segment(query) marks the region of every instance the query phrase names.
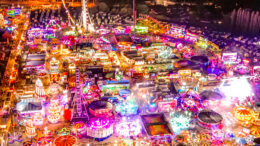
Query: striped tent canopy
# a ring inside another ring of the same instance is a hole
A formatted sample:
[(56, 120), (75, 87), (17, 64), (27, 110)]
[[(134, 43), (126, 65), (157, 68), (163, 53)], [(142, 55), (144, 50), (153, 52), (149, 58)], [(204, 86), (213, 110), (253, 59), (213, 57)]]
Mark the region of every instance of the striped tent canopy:
[(69, 135), (63, 135), (65, 136), (61, 136), (56, 139), (55, 140), (54, 144), (56, 145), (54, 146), (75, 146), (77, 140), (76, 137)]

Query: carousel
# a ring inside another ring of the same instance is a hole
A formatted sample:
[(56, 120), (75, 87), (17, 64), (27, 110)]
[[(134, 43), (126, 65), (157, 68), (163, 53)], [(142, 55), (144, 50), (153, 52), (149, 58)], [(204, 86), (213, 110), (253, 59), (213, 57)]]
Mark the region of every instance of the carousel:
[(37, 146), (52, 146), (52, 139), (49, 137), (41, 137), (39, 138), (38, 138), (37, 142)]
[(60, 136), (54, 140), (54, 146), (76, 146), (77, 140), (77, 138), (73, 136), (69, 135), (62, 135), (64, 136)]
[(260, 137), (260, 127), (258, 126), (253, 126), (250, 130), (250, 134), (251, 134), (256, 137)]
[(112, 135), (114, 131), (114, 127), (112, 121), (108, 120), (110, 119), (105, 118), (101, 119), (101, 118), (97, 119), (92, 119), (89, 123), (87, 127), (87, 134), (88, 136), (93, 138), (98, 141), (102, 141), (106, 139)]
[(235, 108), (234, 111), (234, 115), (238, 120), (242, 122), (246, 121), (250, 121), (253, 117), (254, 116), (254, 112), (249, 108), (247, 107), (239, 106)]

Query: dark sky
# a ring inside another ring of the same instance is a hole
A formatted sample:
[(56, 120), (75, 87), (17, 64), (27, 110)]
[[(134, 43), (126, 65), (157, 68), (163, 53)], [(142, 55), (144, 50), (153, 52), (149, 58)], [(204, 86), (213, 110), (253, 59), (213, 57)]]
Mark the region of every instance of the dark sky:
[[(225, 12), (230, 11), (231, 11), (235, 8), (249, 8), (253, 10), (259, 10), (260, 12), (260, 0), (170, 0), (172, 1), (183, 2), (181, 1), (191, 2), (195, 2), (199, 4), (201, 3), (201, 4), (205, 2), (212, 2), (221, 6)], [(106, 4), (125, 3), (132, 3), (132, 0), (99, 0), (108, 3)], [(144, 3), (144, 1), (150, 1), (148, 0), (136, 0), (136, 3)], [(154, 0), (149, 0), (152, 1), (156, 1)]]

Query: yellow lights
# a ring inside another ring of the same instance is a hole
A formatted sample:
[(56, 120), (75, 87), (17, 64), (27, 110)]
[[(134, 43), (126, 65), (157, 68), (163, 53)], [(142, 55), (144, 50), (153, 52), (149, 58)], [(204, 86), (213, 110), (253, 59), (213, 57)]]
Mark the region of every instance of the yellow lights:
[(191, 70), (179, 70), (178, 73), (180, 76), (191, 76)]
[(171, 74), (170, 73), (170, 78), (174, 79), (178, 79), (179, 78), (179, 74), (175, 73)]
[(56, 61), (56, 59), (54, 58), (52, 58), (52, 61)]
[(81, 35), (83, 31), (82, 30), (82, 29), (79, 29), (78, 31)]
[(74, 64), (70, 64), (69, 67), (69, 69), (75, 69), (76, 67), (76, 65)]
[(59, 61), (57, 60), (53, 57), (50, 62), (51, 68), (54, 69), (58, 69), (59, 65)]
[(201, 76), (201, 73), (199, 72), (195, 72), (194, 74), (193, 72), (193, 77), (198, 78), (202, 77)]
[(70, 51), (67, 49), (63, 49), (61, 52), (61, 54), (66, 55), (70, 54)]
[(94, 32), (95, 30), (94, 26), (91, 24), (87, 26), (89, 27), (88, 28), (89, 32)]

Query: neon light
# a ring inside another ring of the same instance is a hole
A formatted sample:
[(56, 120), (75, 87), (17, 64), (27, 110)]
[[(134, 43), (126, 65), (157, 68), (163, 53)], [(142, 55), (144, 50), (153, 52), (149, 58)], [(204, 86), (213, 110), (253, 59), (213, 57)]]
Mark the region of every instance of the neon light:
[(29, 39), (31, 39), (37, 37), (42, 37), (43, 35), (43, 30), (39, 28), (31, 28), (31, 29), (27, 31), (27, 32)]
[(207, 42), (199, 41), (198, 43), (197, 41), (197, 46), (198, 46), (205, 49), (208, 48), (208, 43)]
[(158, 108), (160, 112), (168, 112), (174, 110), (174, 109), (176, 105), (176, 101), (172, 100), (174, 101), (163, 101), (158, 103)]
[(77, 34), (77, 32), (75, 31), (66, 31), (64, 34), (64, 35), (69, 36), (76, 36)]
[(21, 10), (22, 9), (8, 9), (7, 8), (6, 13), (9, 17), (14, 17), (20, 14)]
[(62, 39), (62, 44), (71, 46), (72, 45), (75, 43), (75, 40), (73, 36), (63, 36)]
[(128, 26), (124, 27), (120, 26), (118, 27), (113, 29), (113, 32), (116, 34), (127, 34), (131, 33), (131, 27)]
[(111, 121), (108, 120), (110, 119), (93, 119), (93, 121), (92, 119), (87, 127), (87, 135), (91, 137), (98, 138), (104, 138), (109, 136), (112, 135), (113, 131), (113, 125)]
[(48, 29), (43, 31), (43, 35), (45, 39), (50, 39), (55, 38), (55, 33), (53, 29)]
[(108, 128), (110, 127), (111, 123), (108, 119), (96, 119), (98, 120), (94, 120), (90, 122), (90, 128), (93, 129)]
[(237, 63), (237, 57), (238, 57), (237, 53), (223, 53), (222, 58), (222, 62), (223, 60), (224, 64), (233, 64)]

